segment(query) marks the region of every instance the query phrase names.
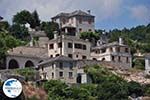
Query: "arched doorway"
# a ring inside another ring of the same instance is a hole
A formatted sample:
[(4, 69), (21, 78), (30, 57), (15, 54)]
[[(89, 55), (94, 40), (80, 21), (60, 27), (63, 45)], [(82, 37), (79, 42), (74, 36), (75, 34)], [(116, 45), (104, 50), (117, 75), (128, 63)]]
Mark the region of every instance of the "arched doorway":
[(8, 68), (11, 69), (19, 68), (19, 66), (18, 62), (14, 59), (13, 59), (9, 61), (9, 65)]
[(34, 65), (32, 61), (28, 60), (25, 64), (25, 67), (34, 67)]

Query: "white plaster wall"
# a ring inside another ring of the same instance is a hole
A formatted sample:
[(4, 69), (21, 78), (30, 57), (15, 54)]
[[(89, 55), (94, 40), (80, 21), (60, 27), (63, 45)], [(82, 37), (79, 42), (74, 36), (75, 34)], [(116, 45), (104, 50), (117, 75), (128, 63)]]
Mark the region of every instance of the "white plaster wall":
[[(82, 56), (86, 56), (88, 60), (89, 58), (90, 60), (90, 49), (91, 45), (90, 42), (83, 41), (79, 41), (75, 40), (74, 41), (70, 40), (65, 40), (63, 39), (62, 45), (63, 49), (62, 47), (62, 53), (64, 56), (68, 56), (68, 54), (72, 54), (73, 55), (73, 59), (82, 59)], [(53, 42), (54, 44), (54, 49), (49, 49), (49, 44), (48, 47), (49, 50), (48, 51), (49, 56), (52, 55), (53, 55), (54, 58), (56, 54), (60, 54), (60, 49), (59, 47), (58, 49), (57, 42)], [(78, 49), (74, 48), (74, 44), (77, 43), (78, 43), (86, 45), (86, 50)], [(72, 43), (73, 48), (72, 46), (72, 48), (68, 48), (68, 44), (69, 42)], [(78, 55), (78, 58), (75, 56)]]
[(145, 73), (148, 75), (150, 75), (150, 59), (146, 58), (145, 59)]

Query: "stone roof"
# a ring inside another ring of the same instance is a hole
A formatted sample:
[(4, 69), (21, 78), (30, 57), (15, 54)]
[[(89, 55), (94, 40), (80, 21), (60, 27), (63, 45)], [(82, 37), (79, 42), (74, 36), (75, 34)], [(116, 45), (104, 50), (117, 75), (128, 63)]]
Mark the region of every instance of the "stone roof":
[(101, 49), (109, 47), (118, 46), (128, 47), (129, 46), (122, 44), (117, 43), (119, 42), (114, 42), (110, 43), (104, 44), (100, 46), (92, 47), (93, 51), (95, 49)]
[(145, 54), (145, 58), (149, 58), (150, 60), (150, 53), (146, 53), (148, 54)]
[(7, 52), (9, 54), (7, 55), (20, 56), (27, 57), (42, 58), (48, 58), (48, 53), (47, 48), (37, 47), (31, 47), (25, 46), (21, 46), (19, 47), (18, 47), (11, 49)]
[(39, 65), (38, 63), (38, 66), (49, 63), (54, 62), (58, 61), (56, 62), (63, 61), (70, 62), (71, 61), (75, 61), (71, 58), (66, 56), (60, 55), (62, 56), (52, 57), (54, 58), (49, 58), (49, 59), (45, 61), (40, 63)]
[(66, 17), (79, 16), (85, 16), (94, 17), (94, 16), (90, 14), (80, 10), (76, 10), (76, 11), (69, 13), (62, 13), (55, 15), (57, 16), (52, 17), (53, 20), (53, 18)]
[(46, 33), (43, 31), (30, 31), (29, 33), (34, 37), (46, 37)]

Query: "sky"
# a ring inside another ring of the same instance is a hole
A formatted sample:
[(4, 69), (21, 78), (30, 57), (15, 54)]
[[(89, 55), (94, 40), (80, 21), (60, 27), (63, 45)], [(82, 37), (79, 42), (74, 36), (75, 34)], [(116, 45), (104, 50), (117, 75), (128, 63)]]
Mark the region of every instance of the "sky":
[(150, 0), (0, 0), (0, 16), (4, 17), (4, 20), (6, 20), (10, 22), (11, 24), (13, 15), (14, 15), (22, 10), (28, 10), (32, 12), (32, 11), (37, 10), (37, 11), (39, 14), (40, 19), (44, 21), (50, 21), (52, 17), (59, 13), (64, 12), (72, 12), (76, 10), (82, 10), (84, 11), (91, 10), (91, 14), (95, 16), (95, 25), (96, 29), (102, 29), (109, 30), (117, 28), (121, 29), (125, 27), (128, 28), (134, 27), (140, 25), (146, 25), (150, 23)]

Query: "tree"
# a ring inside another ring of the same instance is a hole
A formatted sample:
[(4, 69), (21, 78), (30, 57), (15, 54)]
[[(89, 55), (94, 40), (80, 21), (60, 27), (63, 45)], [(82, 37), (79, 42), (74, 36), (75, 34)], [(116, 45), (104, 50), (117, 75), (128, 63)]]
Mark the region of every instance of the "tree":
[(9, 31), (10, 31), (12, 35), (18, 39), (24, 40), (28, 40), (29, 35), (30, 36), (28, 32), (28, 29), (24, 26), (26, 25), (14, 24), (11, 26)]
[(94, 44), (96, 43), (96, 42), (100, 37), (101, 33), (97, 32), (82, 32), (81, 34), (80, 32), (80, 37), (85, 40), (86, 39), (87, 39)]
[(41, 29), (41, 30), (45, 31), (45, 32), (49, 38), (50, 39), (52, 39), (54, 36), (54, 31), (57, 31), (59, 28), (58, 24), (54, 22), (42, 22), (40, 27)]
[(8, 30), (10, 25), (9, 24), (7, 21), (0, 21), (0, 31), (4, 30)]
[(29, 23), (30, 25), (32, 21), (30, 20), (33, 20), (32, 16), (30, 12), (26, 10), (22, 10), (24, 11), (19, 12), (15, 15), (13, 17), (13, 23), (18, 24), (24, 24)]
[[(36, 10), (32, 13), (33, 21), (33, 23), (30, 23), (31, 27), (31, 28), (35, 28), (40, 26), (40, 21), (39, 16)], [(32, 22), (32, 19), (31, 20)]]
[(143, 88), (139, 83), (132, 81), (128, 83), (128, 85), (129, 95), (135, 97), (142, 96), (143, 94), (143, 89), (141, 88)]

